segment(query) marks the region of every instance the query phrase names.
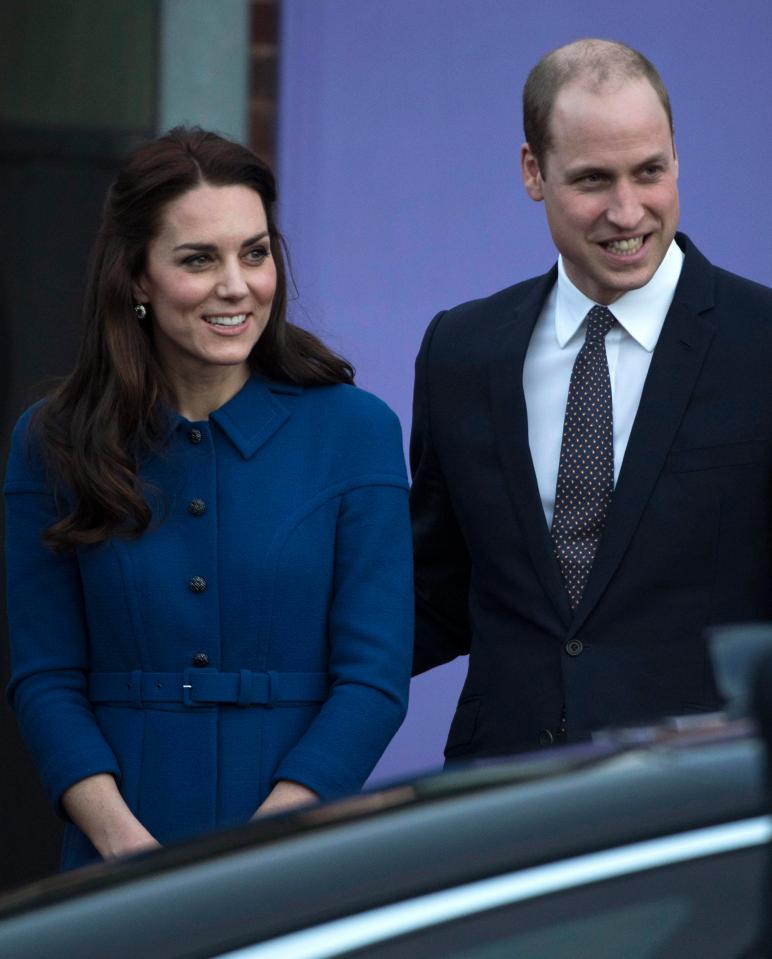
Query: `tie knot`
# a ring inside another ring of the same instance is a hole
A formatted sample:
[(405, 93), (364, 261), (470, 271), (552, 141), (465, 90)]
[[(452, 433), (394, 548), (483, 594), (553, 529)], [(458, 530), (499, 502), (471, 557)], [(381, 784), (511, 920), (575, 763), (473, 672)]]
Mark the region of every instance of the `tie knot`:
[(586, 339), (604, 338), (611, 328), (616, 318), (606, 306), (596, 305), (591, 308), (587, 315), (587, 328)]

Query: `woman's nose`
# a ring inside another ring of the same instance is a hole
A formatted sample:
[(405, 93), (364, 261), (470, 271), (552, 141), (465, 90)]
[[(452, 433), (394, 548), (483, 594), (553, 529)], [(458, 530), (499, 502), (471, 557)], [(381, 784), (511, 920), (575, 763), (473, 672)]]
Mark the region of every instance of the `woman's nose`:
[(241, 264), (237, 262), (231, 262), (224, 264), (223, 269), (217, 283), (215, 293), (224, 299), (238, 299), (242, 298), (248, 294), (248, 287), (242, 269)]

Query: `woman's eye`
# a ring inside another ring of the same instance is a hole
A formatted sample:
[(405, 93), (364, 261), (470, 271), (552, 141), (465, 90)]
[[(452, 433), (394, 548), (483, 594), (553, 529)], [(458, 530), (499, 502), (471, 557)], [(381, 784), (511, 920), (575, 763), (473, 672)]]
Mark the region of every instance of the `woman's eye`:
[(256, 263), (262, 262), (265, 258), (269, 256), (270, 252), (269, 248), (266, 246), (260, 246), (252, 249), (247, 252), (246, 256), (249, 261)]
[(183, 261), (183, 266), (200, 267), (208, 265), (210, 257), (206, 254), (196, 254), (186, 257)]

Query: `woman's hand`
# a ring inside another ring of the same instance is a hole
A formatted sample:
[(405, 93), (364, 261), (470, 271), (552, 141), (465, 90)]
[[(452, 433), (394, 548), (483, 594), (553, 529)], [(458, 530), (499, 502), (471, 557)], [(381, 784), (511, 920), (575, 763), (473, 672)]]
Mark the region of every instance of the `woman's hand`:
[(290, 781), (279, 781), (268, 796), (253, 815), (252, 820), (267, 814), (275, 813), (298, 807), (309, 805), (319, 801), (316, 793), (301, 784)]
[(110, 859), (128, 855), (160, 846), (157, 841), (130, 811), (119, 791), (113, 775), (104, 773), (92, 776), (77, 782), (63, 793), (61, 801), (63, 807), (71, 819), (86, 835), (103, 858)]

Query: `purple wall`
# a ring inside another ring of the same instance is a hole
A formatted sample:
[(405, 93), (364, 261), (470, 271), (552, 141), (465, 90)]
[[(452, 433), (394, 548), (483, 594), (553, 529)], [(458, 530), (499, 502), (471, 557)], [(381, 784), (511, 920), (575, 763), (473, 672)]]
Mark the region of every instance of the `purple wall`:
[[(408, 439), (413, 361), (424, 329), (436, 311), (547, 270), (555, 256), (541, 207), (526, 198), (519, 179), (518, 150), (521, 142), (520, 95), (528, 70), (545, 51), (584, 35), (620, 39), (643, 51), (659, 68), (672, 97), (681, 174), (682, 226), (715, 263), (771, 285), (770, 225), (772, 215), (769, 51), (772, 47), (772, 6), (768, 0), (650, 1), (641, 7), (600, 0), (588, 5), (569, 0), (546, 0), (531, 4), (504, 0), (282, 0), (280, 144), (281, 217), (299, 289), (294, 318), (318, 332), (356, 364), (359, 384), (383, 397), (398, 412)], [(409, 717), (373, 776), (378, 780), (440, 765), (444, 739), (466, 664), (458, 662), (414, 680)]]

